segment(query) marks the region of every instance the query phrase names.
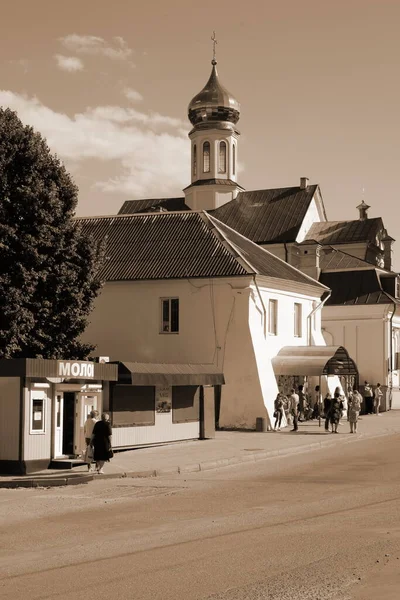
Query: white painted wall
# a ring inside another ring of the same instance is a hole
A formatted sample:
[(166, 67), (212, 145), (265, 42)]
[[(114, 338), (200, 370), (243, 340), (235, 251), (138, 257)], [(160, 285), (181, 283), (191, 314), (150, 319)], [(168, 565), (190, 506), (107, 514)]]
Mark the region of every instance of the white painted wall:
[(315, 199), (313, 198), (310, 203), (309, 208), (307, 212), (300, 228), (298, 234), (296, 238), (296, 242), (300, 243), (306, 239), (309, 230), (314, 222), (319, 222), (323, 220), (320, 215)]
[(31, 390), (27, 387), (23, 389), (24, 399), (24, 431), (23, 460), (29, 460), (50, 459), (51, 453), (51, 398), (49, 397), (48, 390), (36, 390), (36, 392), (43, 392), (45, 399), (45, 408), (46, 412), (45, 417), (45, 433), (31, 433), (30, 430), (31, 404)]

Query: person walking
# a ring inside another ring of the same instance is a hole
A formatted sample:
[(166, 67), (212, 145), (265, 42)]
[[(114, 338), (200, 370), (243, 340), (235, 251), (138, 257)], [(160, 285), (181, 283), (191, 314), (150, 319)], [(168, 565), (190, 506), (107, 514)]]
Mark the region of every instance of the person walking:
[(111, 425), (109, 422), (109, 415), (106, 413), (102, 413), (101, 418), (95, 425), (93, 429), (92, 438), (91, 442), (94, 448), (94, 459), (96, 463), (96, 469), (97, 473), (102, 474), (104, 473), (103, 469), (105, 462), (110, 460), (113, 456), (112, 447), (112, 430)]
[(325, 432), (329, 432), (330, 417), (330, 413), (332, 405), (332, 397), (330, 392), (328, 391), (325, 397), (323, 402), (325, 421)]
[(362, 403), (362, 397), (358, 390), (356, 388), (352, 391), (351, 402), (349, 405), (348, 412), (350, 427), (350, 433), (357, 433), (357, 425)]
[(284, 411), (284, 401), (282, 393), (278, 393), (274, 403), (274, 409), (275, 409), (274, 413), (275, 421), (274, 427), (274, 431), (280, 431), (282, 419)]
[(322, 411), (322, 398), (319, 385), (318, 384), (315, 388), (314, 401), (313, 411), (312, 415), (312, 419), (316, 419), (321, 417), (320, 416)]
[(307, 398), (303, 390), (303, 385), (299, 385), (298, 388), (298, 420), (301, 421), (305, 419), (306, 418), (307, 402)]
[(299, 397), (294, 388), (293, 389), (292, 387), (291, 392), (289, 399), (289, 405), (290, 411), (293, 417), (293, 429), (290, 431), (298, 431), (298, 413)]
[(91, 445), (90, 444), (91, 438), (92, 437), (93, 429), (96, 423), (99, 419), (98, 417), (100, 413), (96, 410), (91, 410), (84, 424), (84, 434), (86, 445), (87, 446)]
[(374, 392), (374, 411), (377, 416), (380, 416), (379, 412), (382, 396), (383, 398), (383, 393), (381, 389), (381, 384), (379, 383), (378, 382)]
[(332, 429), (332, 433), (338, 433), (338, 428), (341, 418), (343, 414), (343, 403), (340, 396), (340, 392), (335, 391), (334, 397), (332, 403), (330, 411), (330, 421)]
[(373, 414), (373, 400), (374, 394), (372, 388), (369, 383), (365, 380), (364, 387), (365, 411), (366, 414)]

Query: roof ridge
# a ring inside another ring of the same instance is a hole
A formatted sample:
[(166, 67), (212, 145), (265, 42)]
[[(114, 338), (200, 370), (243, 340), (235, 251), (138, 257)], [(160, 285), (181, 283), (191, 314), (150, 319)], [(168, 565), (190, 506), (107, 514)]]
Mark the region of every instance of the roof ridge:
[(120, 213), (113, 215), (100, 215), (78, 216), (74, 216), (73, 219), (74, 220), (104, 219), (126, 218), (139, 217), (143, 218), (151, 216), (167, 216), (179, 214), (191, 215), (192, 214), (198, 214), (202, 212), (201, 210), (182, 210), (180, 211), (151, 212), (141, 213)]

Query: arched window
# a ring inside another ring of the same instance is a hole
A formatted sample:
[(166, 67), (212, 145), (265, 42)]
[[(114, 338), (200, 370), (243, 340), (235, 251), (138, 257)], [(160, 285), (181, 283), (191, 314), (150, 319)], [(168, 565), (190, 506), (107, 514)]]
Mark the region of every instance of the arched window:
[(197, 152), (196, 143), (193, 147), (193, 176), (196, 177), (197, 175)]
[(204, 142), (203, 147), (203, 172), (206, 173), (210, 172), (210, 143), (208, 142)]
[(227, 148), (226, 144), (223, 140), (219, 145), (219, 163), (218, 172), (221, 173), (226, 173), (226, 162)]
[(234, 176), (236, 173), (236, 148), (235, 144), (233, 144), (232, 149), (233, 154), (232, 155), (232, 172)]

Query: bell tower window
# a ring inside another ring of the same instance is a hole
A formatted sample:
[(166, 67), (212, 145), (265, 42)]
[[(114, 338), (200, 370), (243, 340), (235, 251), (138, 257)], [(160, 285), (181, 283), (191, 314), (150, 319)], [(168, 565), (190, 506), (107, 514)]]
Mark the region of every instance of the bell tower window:
[(196, 143), (193, 147), (193, 176), (196, 177), (197, 175), (197, 150)]
[(234, 176), (236, 173), (236, 148), (235, 144), (233, 144), (232, 149), (232, 172)]
[(226, 162), (227, 148), (226, 144), (223, 140), (219, 145), (219, 165), (218, 172), (221, 173), (226, 173)]
[(209, 173), (210, 171), (210, 143), (208, 142), (204, 142), (203, 147), (203, 172), (205, 173)]

